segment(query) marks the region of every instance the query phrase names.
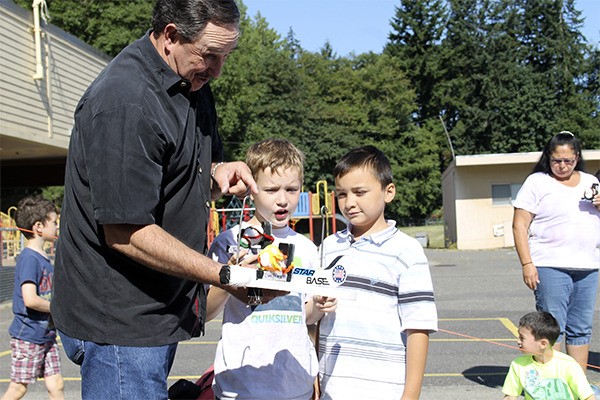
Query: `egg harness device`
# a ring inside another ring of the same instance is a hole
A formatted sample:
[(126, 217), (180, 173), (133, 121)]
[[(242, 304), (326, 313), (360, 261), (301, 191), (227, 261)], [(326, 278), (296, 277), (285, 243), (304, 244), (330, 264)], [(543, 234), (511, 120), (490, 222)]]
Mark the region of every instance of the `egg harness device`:
[[(319, 266), (304, 266), (300, 267), (293, 265), (295, 246), (291, 243), (284, 243), (274, 244), (275, 239), (272, 235), (272, 228), (270, 223), (263, 223), (261, 227), (250, 227), (242, 228), (243, 213), (240, 217), (240, 228), (237, 239), (237, 265), (224, 265), (220, 272), (220, 282), (227, 285), (249, 288), (249, 305), (260, 304), (262, 295), (259, 289), (267, 289), (294, 292), (340, 298), (352, 296), (352, 294), (338, 288), (346, 281), (346, 271), (344, 266), (338, 263), (340, 257), (333, 260), (326, 268), (324, 262), (323, 242), (321, 242)], [(258, 254), (258, 264), (250, 266), (240, 266), (240, 258), (242, 249), (247, 249), (253, 253)], [(322, 219), (322, 241), (324, 238), (324, 220), (327, 210), (324, 205), (320, 211)], [(249, 196), (244, 198), (244, 205)]]

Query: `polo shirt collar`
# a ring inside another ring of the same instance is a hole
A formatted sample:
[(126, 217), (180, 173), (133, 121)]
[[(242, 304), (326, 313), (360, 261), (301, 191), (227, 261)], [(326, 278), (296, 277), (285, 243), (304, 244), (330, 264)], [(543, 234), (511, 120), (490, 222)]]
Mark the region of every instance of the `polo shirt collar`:
[(396, 223), (394, 220), (386, 220), (388, 227), (381, 231), (374, 233), (370, 235), (363, 236), (355, 242), (354, 236), (351, 233), (352, 224), (349, 224), (347, 229), (339, 233), (340, 238), (344, 239), (351, 243), (358, 243), (369, 242), (375, 244), (380, 244), (386, 241), (394, 235), (397, 232)]
[(188, 80), (181, 78), (165, 61), (160, 55), (150, 39), (150, 35), (152, 34), (152, 29), (149, 29), (141, 40), (140, 47), (147, 60), (150, 65), (151, 70), (155, 71), (158, 80), (166, 91), (170, 94), (182, 93), (187, 96), (190, 92), (191, 84)]

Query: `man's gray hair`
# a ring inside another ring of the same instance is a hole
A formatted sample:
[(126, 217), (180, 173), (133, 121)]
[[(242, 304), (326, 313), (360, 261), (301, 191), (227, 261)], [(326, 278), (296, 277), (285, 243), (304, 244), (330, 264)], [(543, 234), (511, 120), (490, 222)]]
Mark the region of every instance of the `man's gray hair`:
[(152, 24), (155, 37), (158, 37), (169, 23), (174, 23), (177, 27), (179, 33), (185, 41), (193, 41), (202, 33), (209, 21), (218, 26), (233, 25), (231, 24), (239, 25), (240, 15), (238, 8), (234, 0), (157, 0), (153, 10)]

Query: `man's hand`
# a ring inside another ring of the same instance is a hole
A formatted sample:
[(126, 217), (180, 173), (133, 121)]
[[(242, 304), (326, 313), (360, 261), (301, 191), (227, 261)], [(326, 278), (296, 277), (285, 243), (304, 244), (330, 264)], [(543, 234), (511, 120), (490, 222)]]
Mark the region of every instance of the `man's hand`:
[(248, 166), (243, 162), (239, 161), (217, 164), (213, 169), (214, 172), (212, 177), (218, 186), (220, 190), (221, 195), (233, 195), (242, 198), (252, 193), (257, 193), (258, 191), (256, 183)]

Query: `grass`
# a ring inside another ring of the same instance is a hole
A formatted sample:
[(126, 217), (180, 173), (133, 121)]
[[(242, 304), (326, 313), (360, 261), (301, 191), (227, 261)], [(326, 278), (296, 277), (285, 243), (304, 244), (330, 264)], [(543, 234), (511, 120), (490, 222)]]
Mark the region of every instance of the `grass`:
[(444, 226), (441, 224), (437, 225), (418, 226), (404, 227), (398, 227), (401, 231), (407, 234), (407, 235), (415, 237), (417, 233), (424, 233), (428, 235), (429, 239), (429, 248), (444, 248)]

